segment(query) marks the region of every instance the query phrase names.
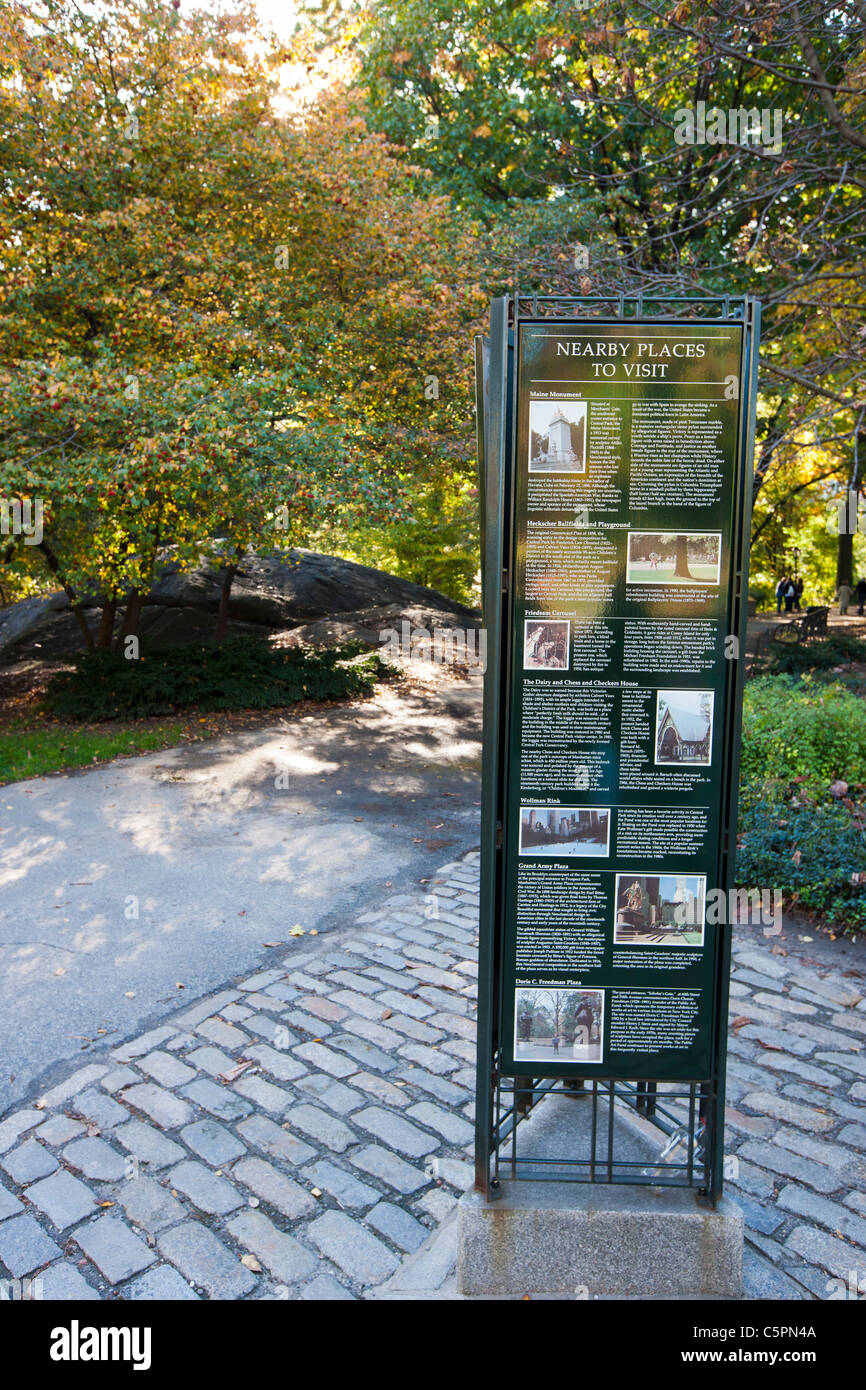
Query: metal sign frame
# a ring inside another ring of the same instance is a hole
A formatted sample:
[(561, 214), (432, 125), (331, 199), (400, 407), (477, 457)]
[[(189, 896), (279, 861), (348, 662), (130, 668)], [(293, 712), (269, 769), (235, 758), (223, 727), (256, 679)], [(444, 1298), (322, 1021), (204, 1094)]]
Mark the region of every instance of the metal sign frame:
[[(476, 400), (481, 511), (483, 608), (488, 654), (484, 688), (484, 729), (482, 786), (478, 1036), (475, 1154), (475, 1187), (490, 1199), (500, 1196), (500, 1177), (684, 1186), (695, 1188), (699, 1199), (714, 1205), (722, 1193), (726, 1040), (731, 936), (729, 923), (717, 932), (713, 979), (712, 1060), (709, 1075), (692, 1083), (660, 1085), (652, 1080), (572, 1082), (560, 1076), (504, 1077), (500, 1071), (505, 891), (503, 828), (509, 741), (510, 649), (514, 561), (512, 552), (517, 404), (515, 346), (520, 323), (547, 319), (579, 323), (616, 320), (632, 324), (695, 321), (744, 327), (740, 388), (741, 412), (734, 481), (729, 633), (738, 637), (740, 657), (727, 684), (724, 717), (728, 758), (723, 770), (720, 886), (728, 897), (735, 871), (740, 731), (746, 638), (748, 565), (761, 305), (751, 297), (537, 296), (516, 294), (492, 302), (489, 338), (476, 340)], [(535, 1158), (523, 1166), (516, 1146), (519, 1122), (552, 1090), (592, 1101), (590, 1151), (566, 1160)], [(614, 1112), (622, 1105), (669, 1137), (662, 1154), (684, 1147), (684, 1153), (653, 1171), (617, 1158)]]

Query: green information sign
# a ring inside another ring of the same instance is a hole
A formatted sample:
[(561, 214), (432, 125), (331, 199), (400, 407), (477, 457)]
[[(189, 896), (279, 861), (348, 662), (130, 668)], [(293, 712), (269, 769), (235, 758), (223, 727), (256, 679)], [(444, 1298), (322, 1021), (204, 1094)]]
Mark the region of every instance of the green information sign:
[(711, 1074), (716, 1002), (717, 941), (729, 918), (722, 869), (724, 792), (736, 739), (735, 697), (738, 649), (733, 548), (742, 525), (743, 491), (737, 482), (743, 432), (744, 326), (733, 322), (521, 321), (515, 335), (512, 433), (511, 594), (503, 645), (507, 673), (500, 1016), (501, 1071), (503, 1075), (702, 1080)]

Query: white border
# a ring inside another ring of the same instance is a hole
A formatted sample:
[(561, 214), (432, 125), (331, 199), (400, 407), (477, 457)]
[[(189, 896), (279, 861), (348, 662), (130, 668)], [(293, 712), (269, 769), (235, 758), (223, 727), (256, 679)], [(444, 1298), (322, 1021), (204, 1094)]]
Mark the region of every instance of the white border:
[[(526, 1062), (552, 1062), (556, 1065), (568, 1064), (578, 1067), (600, 1065), (604, 1063), (605, 1049), (606, 994), (606, 987), (571, 987), (559, 984), (548, 986), (541, 985), (535, 986), (523, 985), (514, 987), (513, 1020), (513, 1059), (515, 1064), (522, 1064)], [(597, 1059), (576, 1058), (571, 1056), (546, 1052), (542, 1055), (533, 1056), (522, 1053), (518, 1056), (517, 1015), (517, 993), (542, 989), (556, 989), (581, 994), (596, 994), (601, 996), (601, 1013), (599, 1021), (599, 1055)]]

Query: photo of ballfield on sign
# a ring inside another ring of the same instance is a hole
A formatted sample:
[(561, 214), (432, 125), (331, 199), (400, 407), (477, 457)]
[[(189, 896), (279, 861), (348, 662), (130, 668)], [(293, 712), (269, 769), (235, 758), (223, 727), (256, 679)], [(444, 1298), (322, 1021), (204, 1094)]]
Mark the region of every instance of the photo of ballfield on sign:
[(720, 577), (721, 553), (721, 535), (717, 533), (638, 532), (631, 531), (628, 538), (627, 583), (718, 585)]

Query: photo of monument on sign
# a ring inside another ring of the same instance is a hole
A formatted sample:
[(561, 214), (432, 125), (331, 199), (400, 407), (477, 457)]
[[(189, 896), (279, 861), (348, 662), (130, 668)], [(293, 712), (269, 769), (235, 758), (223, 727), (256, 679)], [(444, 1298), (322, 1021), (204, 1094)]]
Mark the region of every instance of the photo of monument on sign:
[(570, 621), (541, 622), (537, 621), (525, 621), (524, 654), (524, 669), (568, 670), (569, 666), (569, 651)]
[(633, 532), (629, 536), (627, 563), (627, 583), (718, 585), (720, 581), (721, 549), (721, 534), (716, 532)]
[(560, 857), (577, 856), (607, 857), (609, 852), (610, 808), (536, 807), (521, 807), (520, 836), (520, 854), (538, 856), (556, 855)]
[(641, 876), (629, 873), (616, 875), (614, 945), (703, 946), (706, 894), (706, 877), (694, 875)]
[(586, 469), (585, 460), (586, 403), (570, 401), (532, 401), (529, 410), (530, 418), (529, 473), (550, 472), (584, 473)]
[(515, 1003), (515, 1058), (536, 1061), (577, 1061), (593, 1063), (601, 1062), (603, 1054), (604, 994), (602, 990), (566, 989), (556, 986), (535, 988), (517, 988)]
[(708, 766), (711, 761), (714, 695), (711, 691), (658, 690), (656, 704), (655, 764), (687, 764)]

